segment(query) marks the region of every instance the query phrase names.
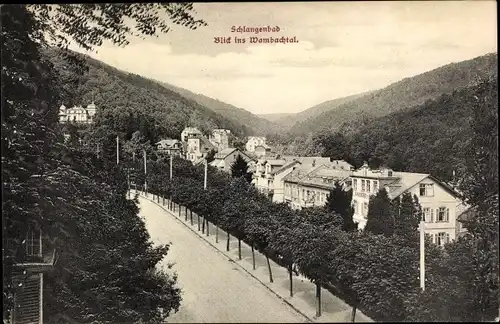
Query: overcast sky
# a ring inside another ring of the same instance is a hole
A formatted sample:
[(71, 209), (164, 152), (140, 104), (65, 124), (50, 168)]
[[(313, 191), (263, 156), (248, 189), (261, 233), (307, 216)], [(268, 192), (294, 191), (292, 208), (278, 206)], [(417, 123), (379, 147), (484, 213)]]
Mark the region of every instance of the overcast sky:
[[(159, 37), (133, 41), (125, 49), (106, 44), (90, 55), (119, 69), (169, 83), (229, 103), (257, 114), (266, 113), (298, 112), (328, 100), (383, 87), (395, 81), (427, 71), (452, 62), (458, 62), (497, 51), (496, 16), (496, 1), (448, 1), (398, 2), (238, 3), (196, 3), (197, 16), (207, 22), (208, 26), (194, 31), (175, 25), (170, 33)], [(256, 35), (231, 33), (231, 26), (259, 27), (264, 26), (279, 26), (281, 32), (260, 34), (264, 37), (275, 36), (296, 37), (300, 42), (292, 44), (214, 44), (214, 37), (232, 36), (247, 37)]]

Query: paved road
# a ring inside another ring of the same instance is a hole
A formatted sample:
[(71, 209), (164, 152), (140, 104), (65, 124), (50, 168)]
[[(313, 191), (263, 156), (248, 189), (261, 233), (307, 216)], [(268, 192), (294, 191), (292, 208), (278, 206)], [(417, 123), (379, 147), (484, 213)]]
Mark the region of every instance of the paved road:
[(162, 265), (166, 268), (167, 263), (175, 262), (173, 269), (178, 275), (178, 283), (183, 292), (180, 311), (170, 316), (167, 322), (174, 323), (196, 322), (201, 323), (214, 322), (223, 323), (234, 322), (301, 323), (306, 322), (304, 318), (258, 282), (209, 245), (173, 216), (168, 214), (160, 207), (145, 199), (140, 198), (140, 213), (144, 218), (153, 242), (160, 244), (171, 242), (170, 250)]

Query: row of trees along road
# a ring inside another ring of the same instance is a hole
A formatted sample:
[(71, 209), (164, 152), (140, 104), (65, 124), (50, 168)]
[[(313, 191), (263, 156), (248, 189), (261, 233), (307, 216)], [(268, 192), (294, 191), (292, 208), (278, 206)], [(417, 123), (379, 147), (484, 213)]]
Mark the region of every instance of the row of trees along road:
[[(120, 45), (127, 45), (129, 35), (153, 35), (167, 31), (171, 22), (195, 29), (205, 23), (192, 17), (192, 4), (76, 4), (62, 5), (42, 4), (22, 5), (14, 4), (1, 6), (2, 35), (2, 83), (2, 229), (4, 270), (3, 275), (3, 318), (7, 321), (14, 306), (13, 295), (19, 287), (12, 284), (12, 265), (24, 261), (25, 237), (29, 226), (41, 226), (44, 233), (44, 240), (57, 251), (57, 261), (53, 271), (44, 277), (44, 323), (102, 323), (161, 322), (180, 305), (180, 292), (175, 283), (175, 276), (154, 268), (168, 251), (168, 246), (153, 247), (135, 203), (126, 199), (126, 179), (124, 173), (108, 160), (76, 147), (78, 141), (65, 142), (58, 126), (58, 108), (66, 95), (50, 62), (44, 60), (41, 52), (51, 45), (66, 50), (69, 38), (85, 49), (91, 50), (107, 41)], [(78, 75), (85, 72), (84, 66), (67, 51), (61, 51), (62, 58), (67, 60), (67, 71)], [(128, 19), (134, 26), (125, 24)]]
[[(301, 273), (317, 285), (317, 297), (320, 298), (321, 287), (335, 286), (335, 292), (353, 304), (358, 304), (363, 311), (376, 320), (389, 321), (476, 321), (493, 320), (498, 314), (498, 187), (492, 184), (498, 183), (497, 162), (497, 137), (484, 136), (484, 132), (498, 134), (497, 113), (488, 102), (478, 97), (476, 110), (470, 124), (474, 131), (474, 139), (470, 141), (467, 175), (461, 183), (464, 198), (475, 208), (476, 214), (466, 223), (469, 233), (441, 248), (426, 238), (426, 289), (423, 293), (419, 286), (419, 253), (418, 224), (422, 214), (418, 199), (407, 193), (391, 202), (384, 190), (371, 198), (367, 224), (364, 231), (357, 231), (352, 219), (351, 194), (334, 188), (325, 207), (291, 210), (286, 204), (275, 204), (258, 192), (245, 176), (247, 172), (241, 161), (236, 163), (232, 170), (234, 177), (208, 166), (208, 189), (203, 189), (204, 165), (195, 166), (180, 158), (173, 158), (173, 179), (169, 180), (170, 159), (161, 157), (147, 162), (147, 180), (150, 193), (172, 199), (176, 204), (184, 206), (229, 233), (239, 241), (243, 241), (288, 269), (291, 277), (294, 263)], [(144, 170), (138, 164), (135, 178), (144, 180)], [(492, 87), (484, 87), (483, 97), (491, 97)], [(269, 281), (274, 280), (269, 270)]]

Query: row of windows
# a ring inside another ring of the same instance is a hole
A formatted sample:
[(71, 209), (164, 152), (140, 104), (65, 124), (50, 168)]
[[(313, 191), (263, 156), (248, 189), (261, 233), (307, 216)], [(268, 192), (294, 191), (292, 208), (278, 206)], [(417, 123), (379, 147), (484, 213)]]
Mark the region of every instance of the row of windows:
[[(449, 222), (449, 215), (450, 213), (449, 208), (444, 207), (440, 207), (436, 209), (425, 207), (427, 208), (423, 208), (423, 214), (425, 222), (430, 223), (445, 222)], [(354, 210), (355, 215), (361, 215), (366, 218), (368, 211), (368, 203), (364, 202), (365, 203), (359, 203), (355, 200), (353, 200), (352, 203)]]
[[(302, 194), (301, 198), (306, 200), (310, 202), (310, 201), (314, 201), (317, 203), (322, 203), (326, 202), (327, 196), (329, 195), (324, 192), (313, 190), (302, 189), (301, 194)], [(299, 194), (299, 190), (297, 186), (293, 186), (287, 183), (285, 185), (285, 193), (287, 196), (291, 196), (297, 198)]]
[(450, 242), (450, 234), (445, 232), (440, 232), (436, 234), (429, 234), (433, 243), (434, 243), (441, 246)]
[[(377, 180), (373, 180), (361, 179), (360, 182), (360, 192), (374, 193), (378, 192), (379, 188), (379, 183)], [(354, 191), (358, 191), (358, 179), (353, 179), (353, 187)]]
[(431, 223), (436, 222), (449, 222), (449, 209), (445, 207), (440, 207), (436, 209), (430, 208), (423, 208), (423, 214), (425, 222)]

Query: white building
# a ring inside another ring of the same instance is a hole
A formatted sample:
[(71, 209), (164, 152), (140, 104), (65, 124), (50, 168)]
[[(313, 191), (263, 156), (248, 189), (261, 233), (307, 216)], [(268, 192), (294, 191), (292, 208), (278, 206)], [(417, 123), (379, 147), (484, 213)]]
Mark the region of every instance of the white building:
[(460, 229), (457, 223), (457, 218), (466, 208), (463, 202), (458, 198), (458, 194), (452, 188), (428, 174), (403, 172), (396, 172), (389, 169), (371, 170), (366, 163), (361, 168), (353, 172), (352, 176), (353, 200), (354, 213), (353, 220), (359, 223), (358, 228), (362, 229), (366, 224), (367, 219), (369, 198), (377, 193), (380, 188), (385, 188), (391, 200), (402, 195), (403, 193), (408, 192), (418, 197), (425, 219), (425, 233), (430, 235), (434, 243), (441, 245), (455, 239)]
[(224, 129), (214, 129), (211, 134), (209, 138), (210, 142), (216, 147), (219, 152), (221, 152), (221, 151), (229, 148), (229, 140), (230, 130)]
[(275, 173), (285, 165), (287, 161), (283, 159), (259, 159), (256, 164), (255, 171), (253, 174), (253, 179), (252, 181), (258, 191), (271, 197), (273, 196), (274, 183), (273, 182)]
[(183, 152), (182, 151), (183, 147), (182, 142), (176, 139), (163, 139), (156, 143), (156, 145), (158, 152), (164, 153), (168, 155), (178, 156), (181, 157)]
[(200, 159), (205, 158), (212, 149), (216, 149), (205, 136), (191, 136), (187, 138), (186, 159), (194, 163)]
[(81, 124), (88, 124), (93, 122), (97, 111), (97, 107), (95, 106), (94, 101), (85, 108), (81, 106), (75, 106), (71, 108), (67, 108), (63, 105), (60, 106), (59, 113), (59, 123), (67, 123), (69, 122)]
[[(268, 183), (270, 187), (268, 190), (272, 192), (272, 201), (278, 203), (285, 201), (284, 194), (284, 178), (290, 173), (295, 170), (307, 172), (315, 167), (326, 163), (330, 163), (330, 158), (320, 157), (310, 157), (288, 156), (277, 156), (275, 160), (286, 160), (285, 164), (278, 168), (272, 168), (270, 173), (268, 172)], [(261, 186), (265, 184), (265, 182), (261, 182)], [(266, 172), (264, 168), (262, 172)]]
[(193, 127), (186, 127), (181, 133), (181, 141), (186, 143), (189, 137), (194, 137), (203, 136), (202, 132), (197, 128)]
[(334, 187), (337, 181), (346, 188), (350, 188), (350, 176), (352, 173), (352, 166), (344, 161), (332, 161), (315, 166), (311, 168), (297, 168), (283, 178), (284, 186), (284, 201), (288, 203), (293, 209), (300, 209), (309, 207), (322, 206), (326, 204), (327, 198), (330, 192)]
[(258, 146), (262, 146), (266, 145), (266, 139), (265, 137), (249, 136), (247, 142), (245, 146), (246, 151), (253, 152), (254, 152), (256, 147)]

